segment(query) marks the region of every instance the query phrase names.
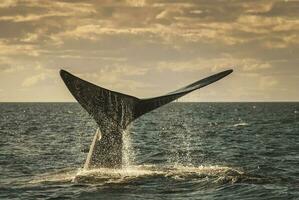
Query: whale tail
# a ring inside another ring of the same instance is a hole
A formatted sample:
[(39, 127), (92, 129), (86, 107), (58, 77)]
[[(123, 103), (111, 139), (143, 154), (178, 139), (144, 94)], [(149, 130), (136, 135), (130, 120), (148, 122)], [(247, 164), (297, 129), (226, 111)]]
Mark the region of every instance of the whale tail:
[(185, 95), (193, 91), (208, 85), (230, 74), (234, 70), (227, 70), (216, 74), (195, 82), (165, 95), (152, 98), (142, 99), (103, 88), (81, 79), (62, 69), (60, 72), (61, 77), (71, 93), (79, 103), (95, 120), (99, 127), (100, 133), (97, 132), (92, 143), (87, 160), (85, 164), (85, 168), (105, 167), (110, 168), (117, 168), (121, 167), (122, 161), (122, 133), (131, 122), (144, 114), (164, 105)]

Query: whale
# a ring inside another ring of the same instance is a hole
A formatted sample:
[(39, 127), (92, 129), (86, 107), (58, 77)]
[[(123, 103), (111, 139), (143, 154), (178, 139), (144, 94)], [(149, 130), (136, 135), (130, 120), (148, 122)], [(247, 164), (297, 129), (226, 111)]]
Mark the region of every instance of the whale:
[(140, 98), (101, 87), (78, 77), (62, 69), (60, 71), (60, 75), (66, 86), (70, 92), (78, 102), (88, 113), (95, 121), (98, 127), (93, 139), (84, 165), (84, 169), (105, 168), (112, 168), (117, 169), (122, 168), (123, 164), (122, 152), (123, 146), (123, 134), (129, 124), (141, 116), (175, 100), (189, 93), (211, 84), (225, 77), (233, 72), (232, 68), (215, 74), (168, 93), (164, 95), (151, 98)]

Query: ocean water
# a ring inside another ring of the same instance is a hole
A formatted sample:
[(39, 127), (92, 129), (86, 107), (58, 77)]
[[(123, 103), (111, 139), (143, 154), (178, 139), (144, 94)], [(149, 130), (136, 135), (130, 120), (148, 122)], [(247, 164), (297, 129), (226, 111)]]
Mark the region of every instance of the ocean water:
[(96, 124), (77, 103), (0, 103), (0, 199), (299, 199), (299, 103), (172, 103), (145, 115), (134, 122), (124, 134), (124, 168), (120, 170), (100, 169), (86, 171), (82, 170), (89, 146), (96, 130)]

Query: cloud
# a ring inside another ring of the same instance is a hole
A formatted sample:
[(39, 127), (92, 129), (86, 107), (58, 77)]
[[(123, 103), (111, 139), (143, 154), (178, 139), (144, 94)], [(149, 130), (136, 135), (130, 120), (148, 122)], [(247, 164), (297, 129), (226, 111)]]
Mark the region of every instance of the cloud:
[(5, 40), (0, 40), (0, 47), (1, 51), (0, 52), (0, 56), (6, 56), (23, 55), (34, 56), (38, 56), (39, 54), (39, 50), (37, 46), (30, 44), (11, 44)]
[(264, 76), (260, 78), (259, 82), (259, 86), (261, 90), (266, 91), (270, 88), (272, 88), (278, 84), (278, 83), (277, 79), (272, 76)]
[[(42, 4), (39, 4), (34, 1), (29, 1), (21, 6), (33, 7), (37, 9), (46, 9), (46, 12), (9, 15), (0, 16), (0, 19), (16, 22), (37, 21), (38, 28), (31, 32), (23, 34), (21, 41), (26, 42), (48, 42), (45, 44), (56, 44), (62, 46), (65, 40), (77, 40), (81, 39), (94, 40), (100, 40), (105, 35), (122, 35), (127, 38), (137, 35), (149, 42), (153, 41), (153, 37), (158, 38), (158, 42), (162, 42), (178, 46), (177, 41), (190, 43), (201, 42), (222, 43), (226, 45), (230, 45), (245, 44), (249, 42), (257, 42), (262, 39), (262, 44), (264, 48), (278, 48), (287, 47), (298, 40), (295, 33), (292, 37), (286, 34), (282, 35), (281, 31), (297, 31), (298, 20), (290, 19), (283, 16), (278, 16), (272, 17), (261, 15), (261, 13), (268, 13), (275, 7), (282, 6), (274, 1), (264, 2), (236, 2), (229, 4), (218, 2), (216, 7), (216, 3), (204, 1), (201, 4), (196, 1), (188, 3), (176, 3), (165, 1), (161, 3), (153, 3), (142, 1), (127, 1), (126, 4), (113, 1), (104, 1), (101, 6), (92, 2), (87, 3), (79, 2), (46, 1)], [(57, 31), (52, 34), (46, 27), (56, 27)], [(52, 17), (56, 21), (51, 21)], [(58, 19), (60, 23), (55, 23)]]
[[(281, 88), (276, 82), (286, 81), (290, 88), (295, 88), (297, 83), (292, 74), (299, 73), (298, 68), (299, 61), (296, 54), (299, 50), (299, 16), (298, 12), (299, 2), (293, 1), (286, 2), (273, 0), (267, 1), (237, 1), (231, 0), (225, 1), (191, 0), (187, 2), (179, 0), (160, 0), (146, 1), (128, 0), (124, 1), (110, 0), (97, 1), (73, 0), (46, 0), (42, 3), (34, 0), (19, 1), (15, 0), (0, 1), (0, 69), (2, 82), (18, 79), (20, 83), (16, 81), (12, 84), (16, 87), (37, 88), (32, 86), (48, 87), (48, 83), (59, 82), (58, 70), (63, 67), (86, 78), (112, 88), (123, 90), (130, 87), (129, 92), (146, 95), (153, 91), (161, 92), (170, 89), (179, 79), (187, 82), (196, 79), (198, 74), (208, 74), (232, 67), (239, 74), (247, 74), (246, 78), (240, 79), (235, 78), (235, 82), (239, 82), (241, 97), (251, 98), (250, 95), (257, 96), (262, 96), (261, 88), (266, 88), (263, 93), (271, 93), (271, 97), (276, 96), (272, 91), (273, 86)], [(241, 93), (245, 88), (249, 95)], [(210, 94), (209, 98), (218, 93)], [(226, 91), (231, 96), (233, 92)], [(160, 83), (157, 79), (163, 79)]]
[(0, 70), (1, 74), (3, 74), (19, 72), (23, 70), (24, 70), (24, 66), (18, 64), (12, 63), (9, 59), (5, 58), (1, 58), (0, 56)]
[(30, 87), (35, 85), (41, 81), (45, 80), (46, 78), (46, 74), (42, 73), (41, 74), (35, 75), (25, 79), (22, 84), (23, 87)]
[(0, 4), (0, 8), (4, 8), (16, 6), (17, 4), (17, 0), (4, 0), (6, 1), (1, 1)]
[(198, 71), (206, 69), (208, 69), (214, 72), (221, 70), (224, 70), (228, 68), (233, 68), (243, 72), (255, 72), (271, 68), (272, 67), (270, 63), (254, 59), (240, 59), (234, 58), (230, 56), (224, 56), (224, 57), (208, 59), (204, 58), (198, 58), (184, 62), (160, 62), (158, 66), (158, 69), (165, 70), (170, 70), (179, 72), (188, 71)]
[(10, 70), (11, 68), (11, 66), (7, 63), (0, 63), (0, 72), (6, 72)]
[(140, 7), (145, 6), (146, 2), (145, 0), (126, 0), (126, 1), (128, 4), (129, 5), (136, 7)]
[[(9, 1), (1, 5), (0, 3), (0, 7), (12, 10), (16, 8), (21, 8), (26, 11), (27, 9), (28, 13), (19, 10), (13, 15), (7, 12), (7, 15), (3, 15), (0, 17), (0, 21), (24, 22), (29, 21), (33, 21), (42, 20), (43, 18), (58, 17), (66, 17), (79, 16), (81, 17), (87, 14), (90, 14), (95, 12), (93, 5), (86, 3), (70, 3), (48, 0), (44, 0), (42, 4), (40, 2), (33, 0), (28, 0), (23, 3), (20, 1)], [(39, 12), (41, 10), (44, 12)]]
[[(263, 39), (262, 45), (266, 48), (280, 47), (288, 47), (290, 44), (289, 40), (290, 36), (281, 31), (297, 31), (298, 20), (286, 18), (282, 16), (269, 17), (253, 14), (270, 11), (274, 2), (269, 3), (237, 4), (240, 10), (226, 21), (220, 17), (206, 18), (205, 15), (210, 15), (213, 10), (212, 4), (209, 6), (202, 6), (195, 4), (169, 4), (158, 7), (145, 7), (150, 10), (141, 14), (139, 10), (128, 8), (121, 8), (115, 7), (110, 17), (95, 21), (87, 24), (82, 21), (82, 24), (65, 31), (51, 37), (61, 41), (67, 38), (97, 40), (101, 39), (103, 35), (123, 35), (127, 37), (136, 35), (143, 36), (147, 41), (151, 41), (150, 37), (154, 36), (163, 42), (170, 44), (175, 44), (175, 41), (190, 42), (203, 42), (222, 43), (228, 45), (244, 44), (250, 42), (256, 42)], [(210, 9), (209, 13), (203, 13), (202, 8)], [(295, 33), (293, 36), (291, 42), (296, 42)], [(229, 12), (229, 7), (224, 7), (224, 12)], [(275, 40), (279, 40), (280, 46), (276, 45)], [(202, 12), (194, 12), (194, 10), (200, 11)], [(135, 20), (136, 17), (142, 19)], [(99, 12), (97, 15), (102, 16)], [(125, 13), (130, 11), (130, 14)]]

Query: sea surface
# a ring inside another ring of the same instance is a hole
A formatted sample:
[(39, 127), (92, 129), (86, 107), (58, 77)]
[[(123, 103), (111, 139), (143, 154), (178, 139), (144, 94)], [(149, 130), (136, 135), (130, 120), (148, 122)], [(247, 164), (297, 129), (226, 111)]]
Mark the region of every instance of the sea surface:
[(131, 124), (128, 130), (124, 133), (123, 168), (119, 170), (105, 169), (86, 170), (82, 169), (91, 142), (97, 128), (95, 123), (77, 103), (0, 103), (0, 199), (299, 199), (299, 103), (183, 103), (179, 102), (167, 105), (143, 116)]

